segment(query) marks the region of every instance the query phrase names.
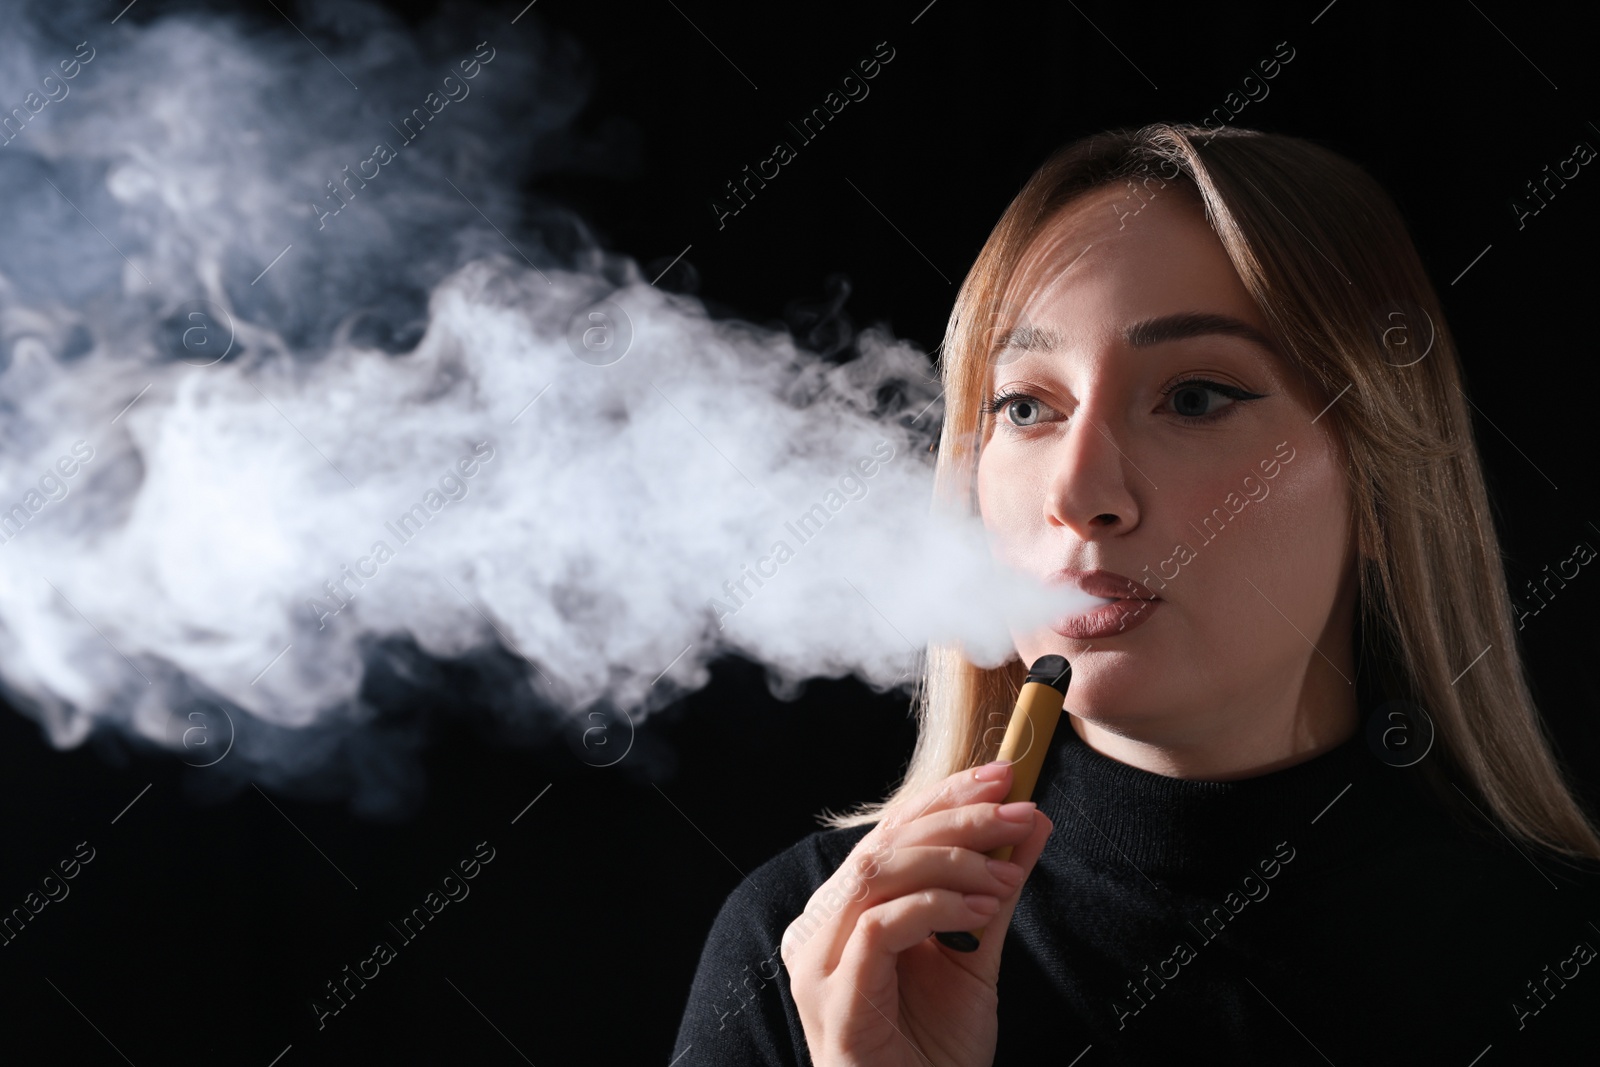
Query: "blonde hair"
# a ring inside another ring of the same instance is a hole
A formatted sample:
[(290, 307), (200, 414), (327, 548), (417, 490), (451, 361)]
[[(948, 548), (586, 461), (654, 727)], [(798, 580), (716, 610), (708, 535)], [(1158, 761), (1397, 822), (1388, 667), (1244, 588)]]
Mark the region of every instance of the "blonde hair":
[[(1001, 217), (961, 286), (942, 344), (940, 367), (946, 405), (935, 473), (934, 505), (975, 514), (974, 488), (993, 331), (1006, 320), (1005, 293), (1033, 239), (1063, 206), (1089, 190), (1128, 181), (1132, 206), (1174, 184), (1196, 199), (1291, 365), (1322, 398), (1350, 481), (1360, 604), (1356, 625), (1358, 676), (1378, 699), (1411, 702), (1425, 709), (1435, 731), (1432, 750), (1417, 767), (1445, 808), (1481, 830), (1485, 814), (1510, 836), (1560, 854), (1600, 859), (1600, 837), (1569, 789), (1524, 677), (1500, 551), (1453, 343), (1436, 296), (1395, 205), (1373, 179), (1351, 162), (1306, 140), (1239, 129), (1156, 124), (1087, 137), (1057, 152), (1032, 176)], [(842, 828), (877, 821), (891, 807), (953, 772), (992, 759), (1026, 667), (1016, 659), (996, 669), (975, 668), (954, 645), (929, 645), (916, 695), (919, 738), (902, 782), (887, 799), (820, 820)], [(1424, 317), (1434, 328), (1432, 347), (1420, 361), (1384, 344), (1393, 313), (1419, 335)]]

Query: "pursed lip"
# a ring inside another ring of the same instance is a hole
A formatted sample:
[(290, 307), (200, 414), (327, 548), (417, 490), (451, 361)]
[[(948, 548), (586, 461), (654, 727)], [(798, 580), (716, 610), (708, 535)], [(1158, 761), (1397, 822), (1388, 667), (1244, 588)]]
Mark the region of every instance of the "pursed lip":
[(1058, 618), (1050, 628), (1063, 636), (1076, 639), (1092, 639), (1110, 637), (1132, 630), (1156, 613), (1163, 601), (1141, 583), (1120, 574), (1102, 570), (1085, 571), (1063, 570), (1052, 576), (1054, 582), (1074, 584), (1090, 595), (1110, 599), (1110, 603), (1100, 605), (1088, 611)]
[(1086, 571), (1064, 569), (1052, 575), (1050, 580), (1057, 583), (1071, 583), (1093, 596), (1113, 599), (1160, 600), (1148, 587), (1128, 577), (1112, 572), (1098, 569)]

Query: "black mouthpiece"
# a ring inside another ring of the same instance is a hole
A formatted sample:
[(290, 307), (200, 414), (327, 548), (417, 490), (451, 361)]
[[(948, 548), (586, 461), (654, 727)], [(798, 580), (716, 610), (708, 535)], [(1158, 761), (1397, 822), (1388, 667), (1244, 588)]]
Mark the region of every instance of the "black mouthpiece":
[(1035, 682), (1047, 685), (1064, 694), (1067, 690), (1071, 675), (1071, 668), (1064, 656), (1052, 654), (1043, 656), (1034, 661), (1023, 683)]

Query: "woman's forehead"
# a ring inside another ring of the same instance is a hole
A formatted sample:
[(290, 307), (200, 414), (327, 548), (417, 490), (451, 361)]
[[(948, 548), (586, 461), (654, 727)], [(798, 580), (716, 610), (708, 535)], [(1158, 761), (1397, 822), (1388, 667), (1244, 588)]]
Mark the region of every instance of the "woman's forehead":
[(992, 345), (1045, 333), (1065, 343), (1090, 340), (1087, 335), (1124, 334), (1137, 323), (1178, 314), (1209, 314), (1234, 318), (1266, 334), (1269, 328), (1195, 199), (1170, 195), (1145, 201), (1135, 217), (1115, 214), (1124, 190), (1114, 186), (1092, 190), (1057, 211), (1026, 246), (992, 315)]

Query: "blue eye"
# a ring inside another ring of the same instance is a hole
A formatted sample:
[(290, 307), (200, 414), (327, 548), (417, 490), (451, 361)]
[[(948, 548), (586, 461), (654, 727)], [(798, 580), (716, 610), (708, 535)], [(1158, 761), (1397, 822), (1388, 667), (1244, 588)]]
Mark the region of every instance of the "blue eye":
[[(1168, 409), (1182, 421), (1192, 424), (1201, 424), (1225, 418), (1237, 410), (1239, 401), (1248, 401), (1266, 396), (1223, 383), (1201, 378), (1191, 378), (1175, 382), (1162, 392), (1163, 400), (1171, 402)], [(1032, 428), (1053, 413), (1052, 409), (1031, 395), (1008, 389), (999, 393), (982, 405), (981, 411), (990, 415), (1006, 414), (1006, 424), (1018, 428)], [(1215, 398), (1211, 393), (1235, 402), (1218, 407), (1212, 405)]]
[(1008, 390), (1000, 393), (983, 405), (982, 410), (991, 415), (1006, 413), (1008, 423), (1019, 428), (1026, 428), (1036, 425), (1043, 412), (1051, 410), (1034, 397), (1023, 393)]

